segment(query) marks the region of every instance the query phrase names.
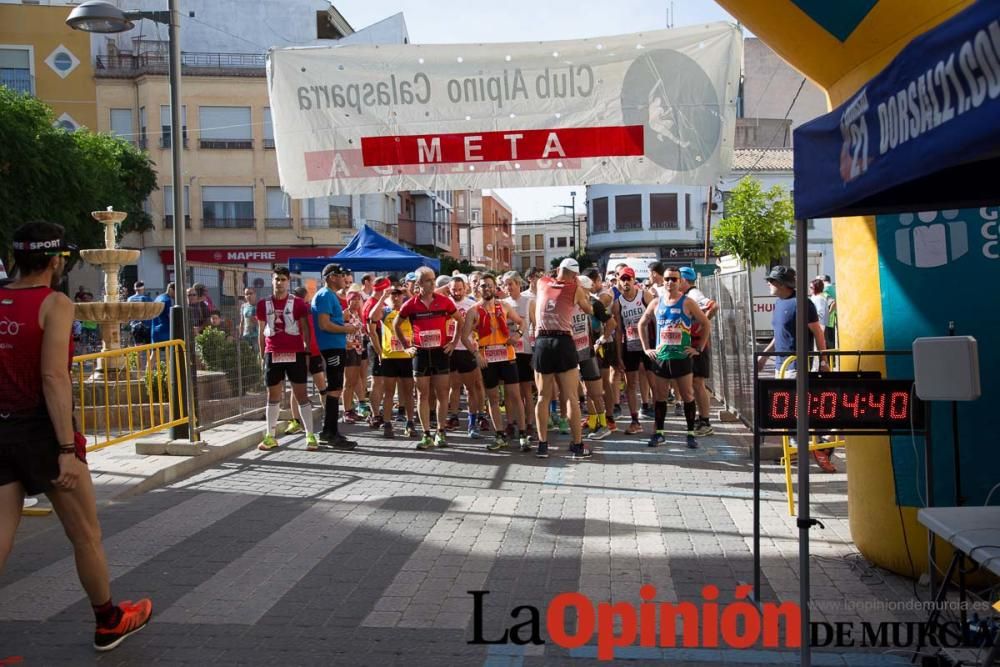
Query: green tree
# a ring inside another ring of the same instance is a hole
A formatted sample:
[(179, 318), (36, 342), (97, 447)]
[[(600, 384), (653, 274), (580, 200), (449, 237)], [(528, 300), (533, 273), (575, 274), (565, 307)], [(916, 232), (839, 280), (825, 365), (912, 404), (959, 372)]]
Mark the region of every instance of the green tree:
[(70, 239), (82, 248), (103, 246), (103, 227), (92, 220), (89, 212), (110, 206), (130, 213), (119, 232), (142, 231), (151, 227), (150, 217), (143, 211), (143, 202), (156, 187), (156, 176), (148, 156), (121, 139), (84, 130), (71, 133), (54, 126), (54, 115), (49, 107), (37, 99), (0, 86), (0, 248), (9, 253), (12, 232), (20, 225), (31, 220), (43, 219), (63, 225)]
[(564, 258), (569, 257), (577, 260), (580, 266), (581, 272), (595, 265), (595, 261), (593, 257), (588, 254), (586, 250), (578, 250), (568, 255), (555, 258), (550, 263), (552, 268), (557, 268)]
[(734, 255), (749, 268), (763, 266), (785, 254), (791, 241), (794, 221), (793, 206), (788, 191), (777, 184), (765, 192), (759, 180), (747, 175), (734, 188), (725, 204), (725, 216), (713, 230), (714, 244), (721, 253)]

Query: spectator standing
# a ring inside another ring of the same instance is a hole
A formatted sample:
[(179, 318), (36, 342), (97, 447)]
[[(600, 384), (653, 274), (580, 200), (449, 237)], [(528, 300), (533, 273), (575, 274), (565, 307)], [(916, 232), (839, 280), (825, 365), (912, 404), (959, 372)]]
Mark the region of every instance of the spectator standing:
[(151, 321), (151, 343), (158, 343), (170, 340), (170, 312), (174, 304), (175, 292), (175, 282), (169, 282), (165, 292), (157, 296), (153, 302), (164, 302), (164, 307), (160, 314)]

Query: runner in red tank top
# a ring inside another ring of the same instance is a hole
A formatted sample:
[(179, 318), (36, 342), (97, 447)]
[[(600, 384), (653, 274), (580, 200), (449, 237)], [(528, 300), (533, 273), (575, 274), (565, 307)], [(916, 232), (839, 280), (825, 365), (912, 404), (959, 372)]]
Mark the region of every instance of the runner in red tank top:
[(52, 289), (61, 279), (70, 252), (75, 249), (66, 242), (62, 226), (38, 221), (21, 226), (14, 233), (13, 244), (16, 280), (0, 289), (0, 571), (12, 549), (25, 495), (47, 494), (73, 545), (77, 572), (93, 608), (97, 623), (93, 647), (100, 651), (110, 650), (148, 623), (153, 607), (149, 599), (115, 605), (112, 601), (108, 568), (102, 543), (91, 536), (100, 535), (93, 485), (85, 459), (85, 440), (74, 432), (72, 387), (66, 353), (72, 354), (73, 305), (65, 295)]
[(560, 264), (555, 278), (547, 276), (539, 279), (535, 300), (535, 320), (537, 328), (532, 364), (540, 380), (540, 390), (535, 408), (539, 441), (535, 456), (546, 459), (548, 455), (547, 430), (547, 410), (557, 384), (560, 396), (568, 403), (572, 441), (569, 449), (574, 458), (588, 458), (592, 453), (583, 446), (578, 395), (580, 377), (577, 352), (572, 337), (572, 314), (575, 306), (590, 316), (593, 312), (588, 293), (579, 284), (577, 279), (580, 269), (578, 261), (567, 257)]

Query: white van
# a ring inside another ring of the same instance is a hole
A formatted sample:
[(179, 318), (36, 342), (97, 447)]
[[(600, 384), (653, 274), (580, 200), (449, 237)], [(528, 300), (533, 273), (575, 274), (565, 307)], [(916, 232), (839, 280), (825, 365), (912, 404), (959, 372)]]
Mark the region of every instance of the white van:
[(658, 256), (654, 253), (637, 253), (633, 254), (617, 253), (612, 253), (609, 256), (605, 272), (612, 270), (618, 265), (624, 263), (635, 271), (637, 281), (645, 281), (649, 276), (649, 266), (659, 260)]

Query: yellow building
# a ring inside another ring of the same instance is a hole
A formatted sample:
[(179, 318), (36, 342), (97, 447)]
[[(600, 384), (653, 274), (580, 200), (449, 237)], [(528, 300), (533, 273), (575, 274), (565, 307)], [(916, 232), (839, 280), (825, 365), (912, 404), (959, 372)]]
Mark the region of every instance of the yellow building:
[(53, 108), (58, 123), (69, 130), (85, 126), (93, 129), (97, 124), (97, 111), (94, 72), (91, 55), (91, 40), (88, 34), (70, 29), (64, 22), (70, 10), (68, 5), (59, 6), (0, 3), (0, 84), (33, 95)]

